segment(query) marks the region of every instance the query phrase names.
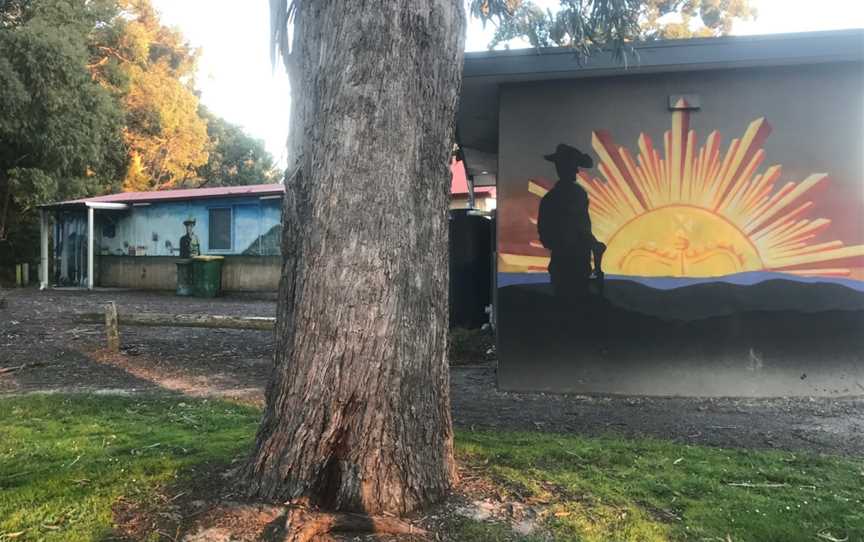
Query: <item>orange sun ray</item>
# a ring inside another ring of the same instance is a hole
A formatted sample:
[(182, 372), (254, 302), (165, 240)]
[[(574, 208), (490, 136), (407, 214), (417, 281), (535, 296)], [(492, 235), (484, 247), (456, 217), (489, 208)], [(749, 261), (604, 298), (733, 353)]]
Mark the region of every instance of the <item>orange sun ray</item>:
[[(766, 156), (762, 146), (773, 129), (764, 117), (753, 120), (740, 138), (732, 139), (725, 152), (721, 151), (721, 134), (714, 129), (698, 149), (696, 132), (690, 129), (689, 110), (673, 111), (671, 128), (663, 134), (664, 147), (661, 152), (646, 133), (637, 137), (635, 157), (628, 148), (616, 145), (608, 131), (592, 132), (592, 146), (599, 158), (600, 179), (580, 172), (579, 181), (588, 193), (591, 204), (589, 209), (595, 236), (608, 245), (603, 267), (609, 274), (652, 276), (718, 276), (737, 272), (778, 270), (802, 276), (850, 276), (850, 269), (842, 263), (864, 262), (864, 244), (848, 245), (839, 239), (819, 239), (830, 229), (830, 219), (809, 216), (816, 208), (813, 198), (819, 188), (830, 183), (827, 173), (814, 173), (799, 182), (779, 183), (783, 167), (774, 164), (759, 172)], [(503, 250), (499, 257), (499, 271), (544, 272), (549, 256), (536, 255), (541, 247), (535, 238), (524, 246), (534, 251), (523, 254)], [(551, 183), (530, 179), (527, 192), (541, 199), (551, 188)], [(528, 219), (532, 228), (536, 227), (536, 214)]]

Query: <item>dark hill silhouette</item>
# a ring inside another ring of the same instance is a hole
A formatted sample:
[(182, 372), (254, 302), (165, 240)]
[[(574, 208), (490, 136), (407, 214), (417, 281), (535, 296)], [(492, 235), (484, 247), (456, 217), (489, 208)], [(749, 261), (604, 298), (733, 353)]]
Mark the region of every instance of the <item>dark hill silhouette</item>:
[(838, 395), (864, 392), (864, 295), (841, 285), (774, 280), (748, 286), (714, 283), (659, 290), (630, 281), (607, 281), (607, 300), (595, 295), (589, 300), (565, 308), (552, 295), (549, 284), (507, 286), (498, 290), (499, 381), (503, 389), (657, 394), (708, 395)]
[(632, 281), (618, 279), (606, 281), (605, 294), (607, 299), (616, 306), (669, 320), (694, 320), (716, 316), (755, 311), (784, 311), (817, 312), (833, 310), (864, 310), (864, 292), (857, 291), (838, 284), (820, 283), (811, 284), (779, 279), (765, 281), (752, 285), (738, 285), (720, 282), (696, 284), (667, 290), (660, 290)]

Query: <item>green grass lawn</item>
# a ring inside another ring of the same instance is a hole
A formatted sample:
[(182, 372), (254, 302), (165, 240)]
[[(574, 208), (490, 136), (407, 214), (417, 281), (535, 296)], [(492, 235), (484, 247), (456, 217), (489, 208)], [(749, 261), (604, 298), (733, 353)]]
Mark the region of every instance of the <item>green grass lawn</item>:
[[(460, 459), (487, 473), (507, 494), (548, 511), (544, 524), (557, 540), (697, 540), (812, 541), (848, 538), (849, 542), (864, 540), (864, 461), (777, 452), (756, 452), (693, 447), (658, 441), (576, 437), (537, 433), (492, 433), (460, 432), (456, 438)], [(227, 402), (150, 396), (36, 395), (0, 399), (0, 540), (92, 541), (112, 536), (112, 508), (119, 498), (145, 502), (162, 486), (183, 482), (194, 466), (227, 462), (248, 450), (260, 415), (256, 409)], [(458, 539), (468, 541), (520, 540), (507, 526), (459, 519), (452, 527)], [(759, 487), (734, 486), (745, 482)]]
[(479, 466), (516, 497), (549, 506), (549, 525), (557, 540), (609, 541), (661, 541), (670, 540), (787, 542), (825, 540), (864, 541), (864, 461), (786, 452), (719, 449), (643, 439), (591, 438), (532, 433), (461, 433), (458, 444), (462, 460)]
[(82, 395), (32, 395), (25, 397), (0, 399), (0, 540), (92, 541), (106, 537), (112, 532), (112, 506), (120, 496), (147, 501), (157, 486), (171, 483), (189, 467), (210, 462), (225, 462), (246, 450), (261, 415), (256, 409), (223, 402), (153, 397), (148, 398)]

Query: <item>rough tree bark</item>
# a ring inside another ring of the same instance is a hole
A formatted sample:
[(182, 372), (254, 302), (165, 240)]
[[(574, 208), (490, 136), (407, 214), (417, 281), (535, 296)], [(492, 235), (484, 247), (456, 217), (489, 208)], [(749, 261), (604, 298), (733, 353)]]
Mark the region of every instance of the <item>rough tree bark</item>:
[(306, 502), (327, 510), (401, 515), (445, 497), (454, 479), (446, 342), (447, 338), (447, 211), (449, 194), (448, 160), (461, 81), (465, 21), (462, 0), (299, 0), (295, 16), (292, 52), (287, 61), (292, 87), (292, 111), (288, 178), (283, 213), (283, 266), (277, 317), (274, 370), (255, 450), (242, 475), (250, 496), (272, 501)]

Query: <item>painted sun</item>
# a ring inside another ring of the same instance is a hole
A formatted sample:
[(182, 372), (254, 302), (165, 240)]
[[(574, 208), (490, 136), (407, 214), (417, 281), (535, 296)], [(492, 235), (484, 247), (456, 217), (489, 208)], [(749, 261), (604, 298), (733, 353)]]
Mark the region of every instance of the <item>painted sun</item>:
[[(594, 131), (591, 144), (600, 159), (598, 169), (604, 180), (579, 173), (579, 181), (590, 196), (590, 215), (595, 236), (608, 245), (603, 268), (609, 274), (637, 276), (710, 277), (750, 271), (780, 271), (799, 275), (849, 276), (848, 262), (864, 257), (864, 245), (846, 246), (841, 240), (820, 240), (832, 222), (827, 218), (812, 218), (815, 192), (829, 182), (828, 174), (816, 173), (798, 182), (780, 183), (781, 165), (773, 165), (760, 172), (766, 154), (761, 147), (772, 129), (764, 117), (751, 122), (742, 137), (733, 139), (724, 154), (720, 149), (720, 133), (713, 131), (702, 146), (697, 148), (695, 132), (689, 128), (689, 111), (679, 108), (672, 113), (672, 128), (665, 132), (663, 155), (644, 132), (638, 139), (638, 154), (634, 157), (626, 147), (617, 146), (606, 131)], [(543, 247), (535, 239), (527, 250), (501, 251), (498, 271), (513, 272), (546, 271), (548, 256), (530, 255)], [(553, 186), (549, 181), (529, 180), (528, 191), (539, 199)], [(536, 229), (536, 215), (529, 219)]]

